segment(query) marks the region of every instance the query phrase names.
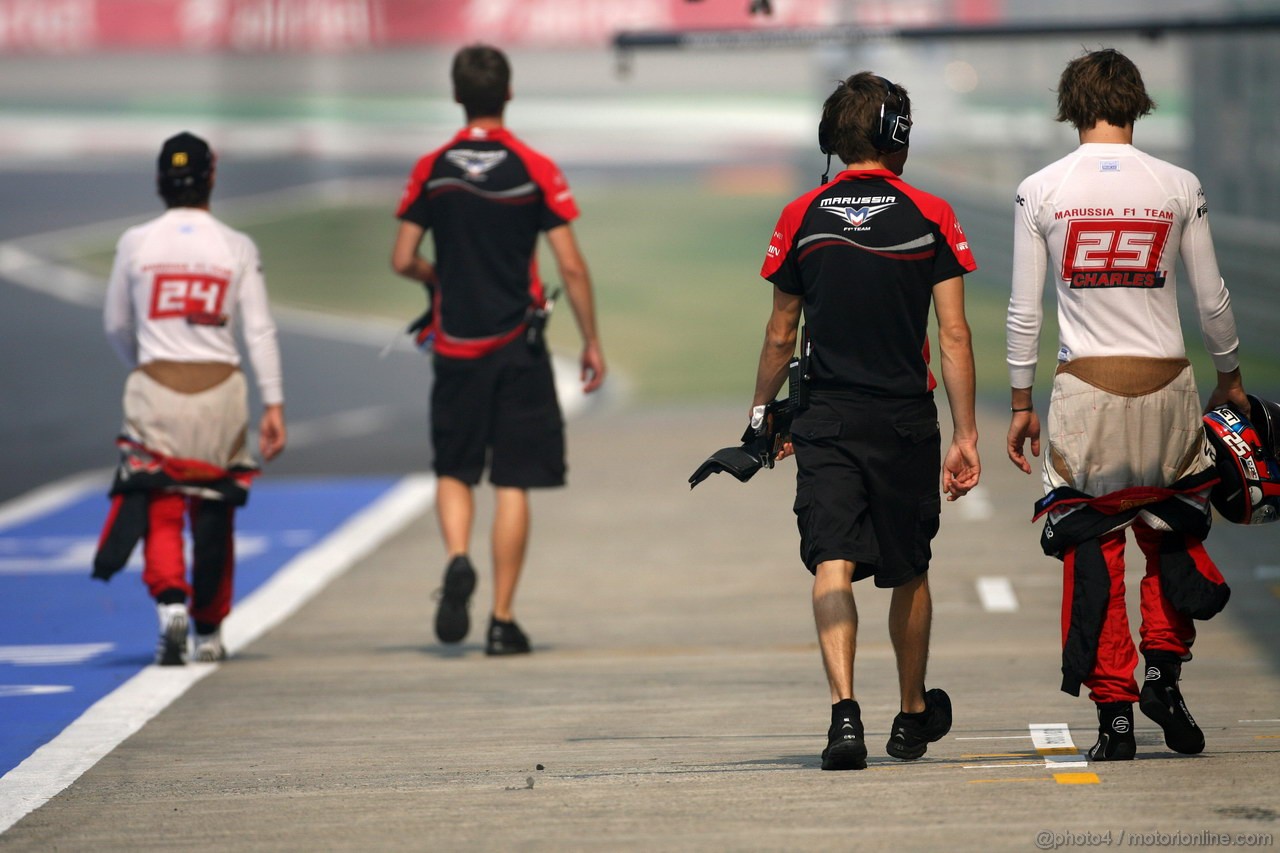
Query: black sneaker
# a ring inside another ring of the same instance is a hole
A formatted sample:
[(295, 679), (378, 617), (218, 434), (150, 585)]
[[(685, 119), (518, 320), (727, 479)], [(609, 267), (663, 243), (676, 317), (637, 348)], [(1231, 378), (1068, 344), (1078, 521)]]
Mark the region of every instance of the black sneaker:
[(1148, 656), (1144, 683), (1140, 693), (1139, 707), (1144, 714), (1159, 725), (1164, 731), (1166, 745), (1176, 752), (1184, 754), (1197, 754), (1203, 751), (1205, 743), (1203, 733), (1188, 710), (1177, 684), (1180, 676), (1181, 664), (1175, 660), (1152, 659)]
[(821, 766), (823, 770), (854, 770), (865, 769), (866, 765), (867, 749), (864, 738), (864, 731), (856, 701), (847, 712), (834, 714), (828, 733), (828, 744), (821, 754)]
[(450, 562), (445, 572), (435, 622), (435, 633), (442, 643), (457, 643), (463, 641), (470, 628), (468, 609), (469, 600), (476, 586), (476, 573), (466, 554), (454, 557)]
[(1098, 703), (1097, 708), (1099, 723), (1099, 733), (1097, 743), (1086, 752), (1089, 760), (1100, 762), (1107, 761), (1133, 760), (1136, 750), (1132, 704), (1124, 702), (1116, 703)]
[(913, 760), (925, 755), (928, 743), (938, 741), (950, 731), (952, 720), (952, 710), (950, 698), (943, 690), (934, 688), (925, 692), (924, 697), (926, 708), (923, 720), (917, 715), (908, 715), (900, 712), (894, 719), (890, 737), (886, 745), (886, 751), (890, 756), (903, 760)]
[(501, 621), (491, 617), (487, 637), (485, 653), (492, 656), (526, 654), (531, 652), (530, 642), (525, 634), (514, 621), (509, 622)]

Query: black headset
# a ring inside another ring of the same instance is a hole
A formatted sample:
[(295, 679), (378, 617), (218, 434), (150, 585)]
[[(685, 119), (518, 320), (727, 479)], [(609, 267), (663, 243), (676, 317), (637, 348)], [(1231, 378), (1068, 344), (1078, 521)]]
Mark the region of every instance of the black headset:
[[(870, 136), (871, 143), (880, 153), (889, 154), (899, 151), (908, 146), (912, 121), (909, 114), (901, 111), (905, 103), (904, 98), (896, 92), (895, 84), (883, 77), (876, 77), (885, 87), (885, 97), (881, 104), (879, 120), (875, 133)], [(824, 110), (818, 128), (818, 141), (821, 152), (829, 157), (835, 153), (830, 118)], [(898, 105), (895, 109), (889, 106), (889, 99), (896, 99)], [(841, 86), (848, 85), (842, 81)]]

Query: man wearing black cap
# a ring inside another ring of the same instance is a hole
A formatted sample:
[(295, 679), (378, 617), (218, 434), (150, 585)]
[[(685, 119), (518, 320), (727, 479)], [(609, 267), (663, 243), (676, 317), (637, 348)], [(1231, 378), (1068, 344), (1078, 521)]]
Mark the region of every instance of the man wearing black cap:
[[(214, 184), (215, 158), (205, 140), (184, 132), (165, 141), (158, 160), (157, 189), (167, 208), (163, 215), (127, 231), (119, 241), (105, 301), (104, 325), (109, 342), (131, 371), (124, 387), (124, 425), (118, 443), (123, 455), (112, 490), (112, 505), (95, 561), (94, 576), (105, 580), (122, 568), (138, 539), (143, 539), (143, 579), (156, 602), (161, 630), (156, 663), (176, 666), (186, 662), (190, 624), (195, 623), (194, 659), (211, 663), (226, 656), (219, 629), (232, 601), (234, 510), (244, 503), (257, 467), (247, 446), (248, 409), (246, 385), (232, 328), (238, 321), (265, 407), (259, 426), (259, 451), (269, 461), (283, 450), (286, 438), (279, 353), (257, 249), (251, 238), (227, 227), (209, 213), (209, 199)], [(193, 548), (192, 580), (187, 583), (183, 551), (183, 526), (190, 519)]]

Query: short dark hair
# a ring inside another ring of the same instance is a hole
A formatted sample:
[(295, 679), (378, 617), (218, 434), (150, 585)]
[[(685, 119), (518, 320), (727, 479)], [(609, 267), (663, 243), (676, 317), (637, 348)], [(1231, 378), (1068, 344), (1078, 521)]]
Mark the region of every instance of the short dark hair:
[(1089, 130), (1102, 121), (1117, 127), (1130, 125), (1156, 108), (1156, 103), (1147, 93), (1140, 71), (1129, 58), (1114, 49), (1108, 48), (1087, 53), (1069, 62), (1059, 80), (1057, 121), (1068, 122), (1078, 130)]
[(877, 148), (874, 142), (879, 132), (881, 111), (887, 100), (897, 99), (889, 106), (902, 115), (910, 115), (910, 100), (905, 88), (895, 83), (889, 83), (882, 77), (868, 71), (861, 71), (841, 81), (823, 105), (820, 129), (830, 152), (847, 164), (881, 159), (884, 153)]
[(483, 44), (476, 44), (461, 49), (454, 57), (451, 73), (455, 99), (463, 106), (468, 120), (480, 117), (500, 116), (508, 99), (510, 88), (510, 65), (505, 55), (499, 49)]
[(186, 131), (166, 139), (157, 160), (157, 190), (168, 207), (201, 207), (207, 205), (211, 194), (215, 157), (207, 141)]

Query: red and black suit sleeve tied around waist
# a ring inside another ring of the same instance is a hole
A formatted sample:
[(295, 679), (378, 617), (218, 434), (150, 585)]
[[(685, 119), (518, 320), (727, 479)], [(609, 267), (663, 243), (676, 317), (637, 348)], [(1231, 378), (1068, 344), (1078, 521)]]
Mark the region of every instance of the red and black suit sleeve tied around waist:
[(941, 199), (914, 188), (887, 170), (848, 171), (786, 206), (776, 227), (760, 274), (781, 290), (804, 298), (805, 321), (813, 343), (812, 386), (815, 391), (832, 390), (876, 396), (907, 397), (928, 394), (937, 384), (929, 368), (928, 315), (934, 285), (978, 268), (950, 205)]
[(153, 494), (179, 487), (195, 487), (220, 499), (202, 501), (198, 517), (199, 535), (195, 537), (193, 561), (202, 565), (221, 566), (226, 563), (225, 548), (231, 529), (233, 508), (246, 505), (251, 484), (259, 472), (256, 467), (236, 466), (226, 469), (199, 460), (167, 456), (147, 448), (125, 436), (116, 439), (122, 455), (110, 493), (112, 504), (100, 535), (91, 577), (106, 581), (124, 568), (136, 545), (147, 534), (149, 501)]
[(1046, 519), (1040, 543), (1045, 554), (1064, 560), (1070, 610), (1069, 623), (1064, 633), (1061, 690), (1075, 696), (1094, 668), (1110, 596), (1110, 575), (1101, 539), (1110, 532), (1131, 522), (1142, 511), (1161, 520), (1171, 531), (1160, 534), (1159, 573), (1162, 592), (1177, 612), (1198, 620), (1209, 620), (1226, 606), (1231, 590), (1200, 544), (1209, 533), (1211, 518), (1207, 495), (1219, 476), (1211, 469), (1181, 479), (1166, 487), (1134, 487), (1095, 497), (1070, 487), (1058, 487), (1036, 503), (1035, 519)]
[(539, 234), (572, 221), (579, 214), (567, 183), (553, 162), (525, 145), (504, 129), (488, 130), (464, 129), (447, 145), (421, 159), (413, 171), (396, 216), (432, 232), (439, 285), (433, 297), (437, 355), (454, 358), (476, 358), (493, 351), (521, 334), (530, 305), (541, 305), (545, 296), (536, 266), (536, 243)]

